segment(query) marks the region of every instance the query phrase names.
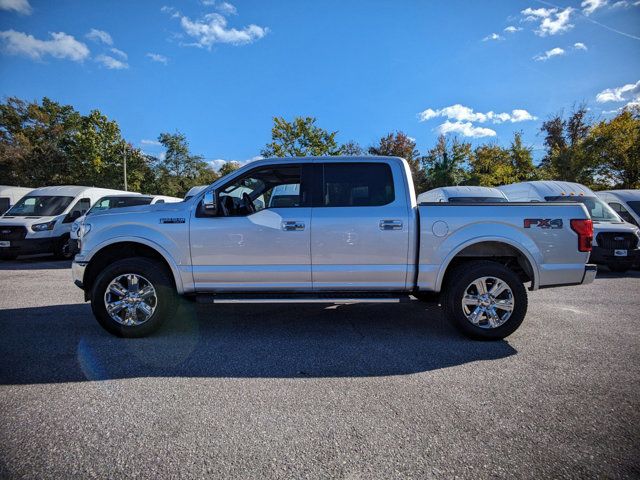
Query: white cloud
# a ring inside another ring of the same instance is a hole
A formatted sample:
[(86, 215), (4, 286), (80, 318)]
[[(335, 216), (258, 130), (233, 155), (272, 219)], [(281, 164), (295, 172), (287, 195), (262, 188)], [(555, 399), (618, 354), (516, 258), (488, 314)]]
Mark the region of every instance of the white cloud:
[(585, 15), (589, 15), (598, 9), (604, 7), (608, 3), (607, 0), (585, 0), (581, 2), (581, 6)]
[(557, 47), (550, 50), (546, 51), (542, 54), (539, 54), (533, 57), (534, 60), (539, 61), (545, 61), (553, 57), (565, 55), (565, 50), (559, 47)]
[(504, 29), (505, 32), (510, 33), (514, 33), (522, 30), (522, 27), (508, 26)]
[(30, 5), (28, 0), (0, 0), (0, 10), (14, 11), (21, 14), (28, 15), (32, 13), (32, 9)]
[(479, 112), (475, 112), (469, 107), (460, 104), (456, 104), (451, 106), (436, 110), (429, 108), (418, 114), (420, 122), (429, 120), (437, 117), (441, 117), (458, 122), (464, 121), (484, 123), (488, 121), (497, 124), (509, 121), (513, 123), (530, 120), (534, 120), (537, 118), (524, 109), (515, 109), (510, 113), (496, 113), (492, 111), (485, 113)]
[(93, 28), (86, 34), (86, 38), (94, 41), (101, 42), (107, 45), (113, 45), (113, 41), (112, 38), (108, 32)]
[(527, 21), (534, 21), (549, 17), (558, 11), (557, 8), (553, 8), (549, 9), (543, 8), (533, 9), (529, 7), (521, 11), (521, 14), (525, 17), (524, 20)]
[(568, 6), (566, 9), (557, 13), (553, 13), (554, 19), (550, 16), (543, 18), (538, 29), (534, 32), (540, 36), (554, 35), (568, 31), (573, 28), (574, 25), (569, 23), (571, 15), (574, 9)]
[(130, 68), (128, 64), (111, 56), (102, 54), (95, 57), (95, 61), (101, 64), (109, 69), (115, 69), (117, 70)]
[(180, 23), (185, 33), (189, 36), (195, 39), (195, 43), (189, 45), (194, 46), (209, 48), (214, 44), (219, 43), (235, 45), (242, 45), (251, 43), (264, 37), (268, 32), (267, 28), (251, 24), (239, 30), (234, 28), (227, 28), (227, 19), (222, 15), (215, 13), (210, 13), (198, 20), (192, 20), (186, 16), (180, 16)]
[(142, 139), (140, 142), (141, 145), (160, 146), (161, 144), (159, 141), (155, 140), (146, 139)]
[(3, 43), (4, 49), (7, 53), (14, 55), (23, 55), (31, 58), (35, 60), (39, 60), (48, 55), (55, 58), (68, 59), (75, 61), (82, 61), (88, 57), (90, 53), (89, 49), (84, 43), (77, 41), (74, 37), (63, 32), (51, 33), (51, 40), (40, 40), (30, 35), (12, 30), (0, 31), (0, 39)]
[(471, 122), (463, 122), (459, 121), (453, 122), (447, 120), (437, 128), (438, 133), (445, 135), (451, 133), (455, 133), (467, 137), (478, 138), (483, 137), (496, 136), (496, 132), (490, 128), (474, 126)]
[(110, 51), (117, 56), (118, 56), (123, 59), (126, 60), (128, 59), (128, 55), (123, 51), (116, 48), (111, 48)]
[(165, 65), (169, 64), (168, 63), (168, 58), (165, 56), (160, 54), (154, 53), (147, 53), (146, 56), (155, 62), (161, 63)]
[(634, 84), (628, 84), (618, 87), (606, 89), (597, 94), (596, 99), (597, 103), (618, 102), (628, 102), (626, 106), (635, 106), (640, 104), (640, 80)]
[(228, 2), (224, 1), (216, 5), (216, 10), (218, 10), (221, 14), (226, 15), (235, 15), (237, 14), (237, 10), (235, 6)]
[(573, 45), (576, 50), (582, 50), (587, 51), (588, 49), (586, 45), (584, 43), (580, 42), (577, 42)]
[(482, 41), (496, 41), (501, 40), (504, 38), (496, 33), (493, 33), (483, 38)]

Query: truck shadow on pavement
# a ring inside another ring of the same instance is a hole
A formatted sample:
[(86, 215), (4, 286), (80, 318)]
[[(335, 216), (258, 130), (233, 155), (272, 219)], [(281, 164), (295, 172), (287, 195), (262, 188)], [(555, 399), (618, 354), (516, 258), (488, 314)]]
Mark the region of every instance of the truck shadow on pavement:
[(88, 303), (14, 309), (0, 311), (0, 384), (28, 384), (73, 382), (144, 377), (262, 377), (267, 378), (360, 377), (410, 374), (454, 366), (476, 361), (499, 359), (518, 353), (506, 341), (482, 342), (469, 340), (457, 333), (443, 318), (437, 305), (415, 302), (399, 305), (345, 305), (340, 307), (313, 304), (295, 305), (224, 305), (204, 307), (184, 301), (174, 320), (151, 337), (139, 339), (119, 339), (102, 330), (93, 317)]

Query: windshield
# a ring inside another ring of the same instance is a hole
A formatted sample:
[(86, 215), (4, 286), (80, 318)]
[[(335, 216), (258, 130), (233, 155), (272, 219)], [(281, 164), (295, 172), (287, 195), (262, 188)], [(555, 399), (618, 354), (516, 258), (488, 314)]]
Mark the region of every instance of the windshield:
[(120, 196), (113, 196), (109, 197), (104, 197), (97, 201), (91, 209), (87, 213), (87, 215), (101, 211), (109, 210), (115, 208), (120, 208), (139, 205), (147, 205), (151, 203), (152, 199), (151, 197), (137, 196), (126, 197)]
[(72, 201), (74, 197), (60, 196), (25, 196), (17, 203), (4, 215), (11, 216), (53, 216), (60, 215), (69, 205)]
[(452, 203), (472, 203), (493, 202), (508, 202), (504, 197), (451, 197), (447, 200)]
[(573, 196), (565, 195), (563, 196), (555, 196), (545, 197), (546, 201), (557, 202), (577, 202), (585, 205), (593, 221), (610, 222), (623, 222), (620, 218), (607, 204), (597, 197), (585, 196)]
[(628, 204), (628, 205), (636, 214), (636, 215), (640, 216), (640, 201), (630, 201), (626, 203)]

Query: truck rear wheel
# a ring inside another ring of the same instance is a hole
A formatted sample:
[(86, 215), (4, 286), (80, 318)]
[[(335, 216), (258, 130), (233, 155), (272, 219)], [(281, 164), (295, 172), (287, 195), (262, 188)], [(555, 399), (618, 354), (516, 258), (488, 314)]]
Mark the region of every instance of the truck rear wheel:
[(517, 274), (501, 264), (491, 261), (471, 261), (457, 266), (448, 276), (449, 280), (445, 288), (443, 306), (446, 317), (464, 334), (475, 339), (492, 340), (502, 339), (513, 333), (521, 324), (526, 314), (528, 301), (526, 289)]
[(168, 318), (172, 317), (176, 310), (178, 297), (169, 273), (162, 263), (146, 258), (134, 257), (117, 261), (107, 266), (96, 279), (91, 293), (91, 304), (94, 315), (103, 328), (114, 335), (122, 337), (142, 337), (154, 331)]

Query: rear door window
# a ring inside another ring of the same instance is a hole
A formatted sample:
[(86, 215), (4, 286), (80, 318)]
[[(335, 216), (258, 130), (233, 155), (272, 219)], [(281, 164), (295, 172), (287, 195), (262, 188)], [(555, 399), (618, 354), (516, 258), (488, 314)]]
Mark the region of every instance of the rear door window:
[(395, 196), (393, 178), (390, 166), (383, 163), (325, 163), (323, 167), (323, 187), (322, 198), (319, 206), (334, 207), (382, 206), (394, 202)]

